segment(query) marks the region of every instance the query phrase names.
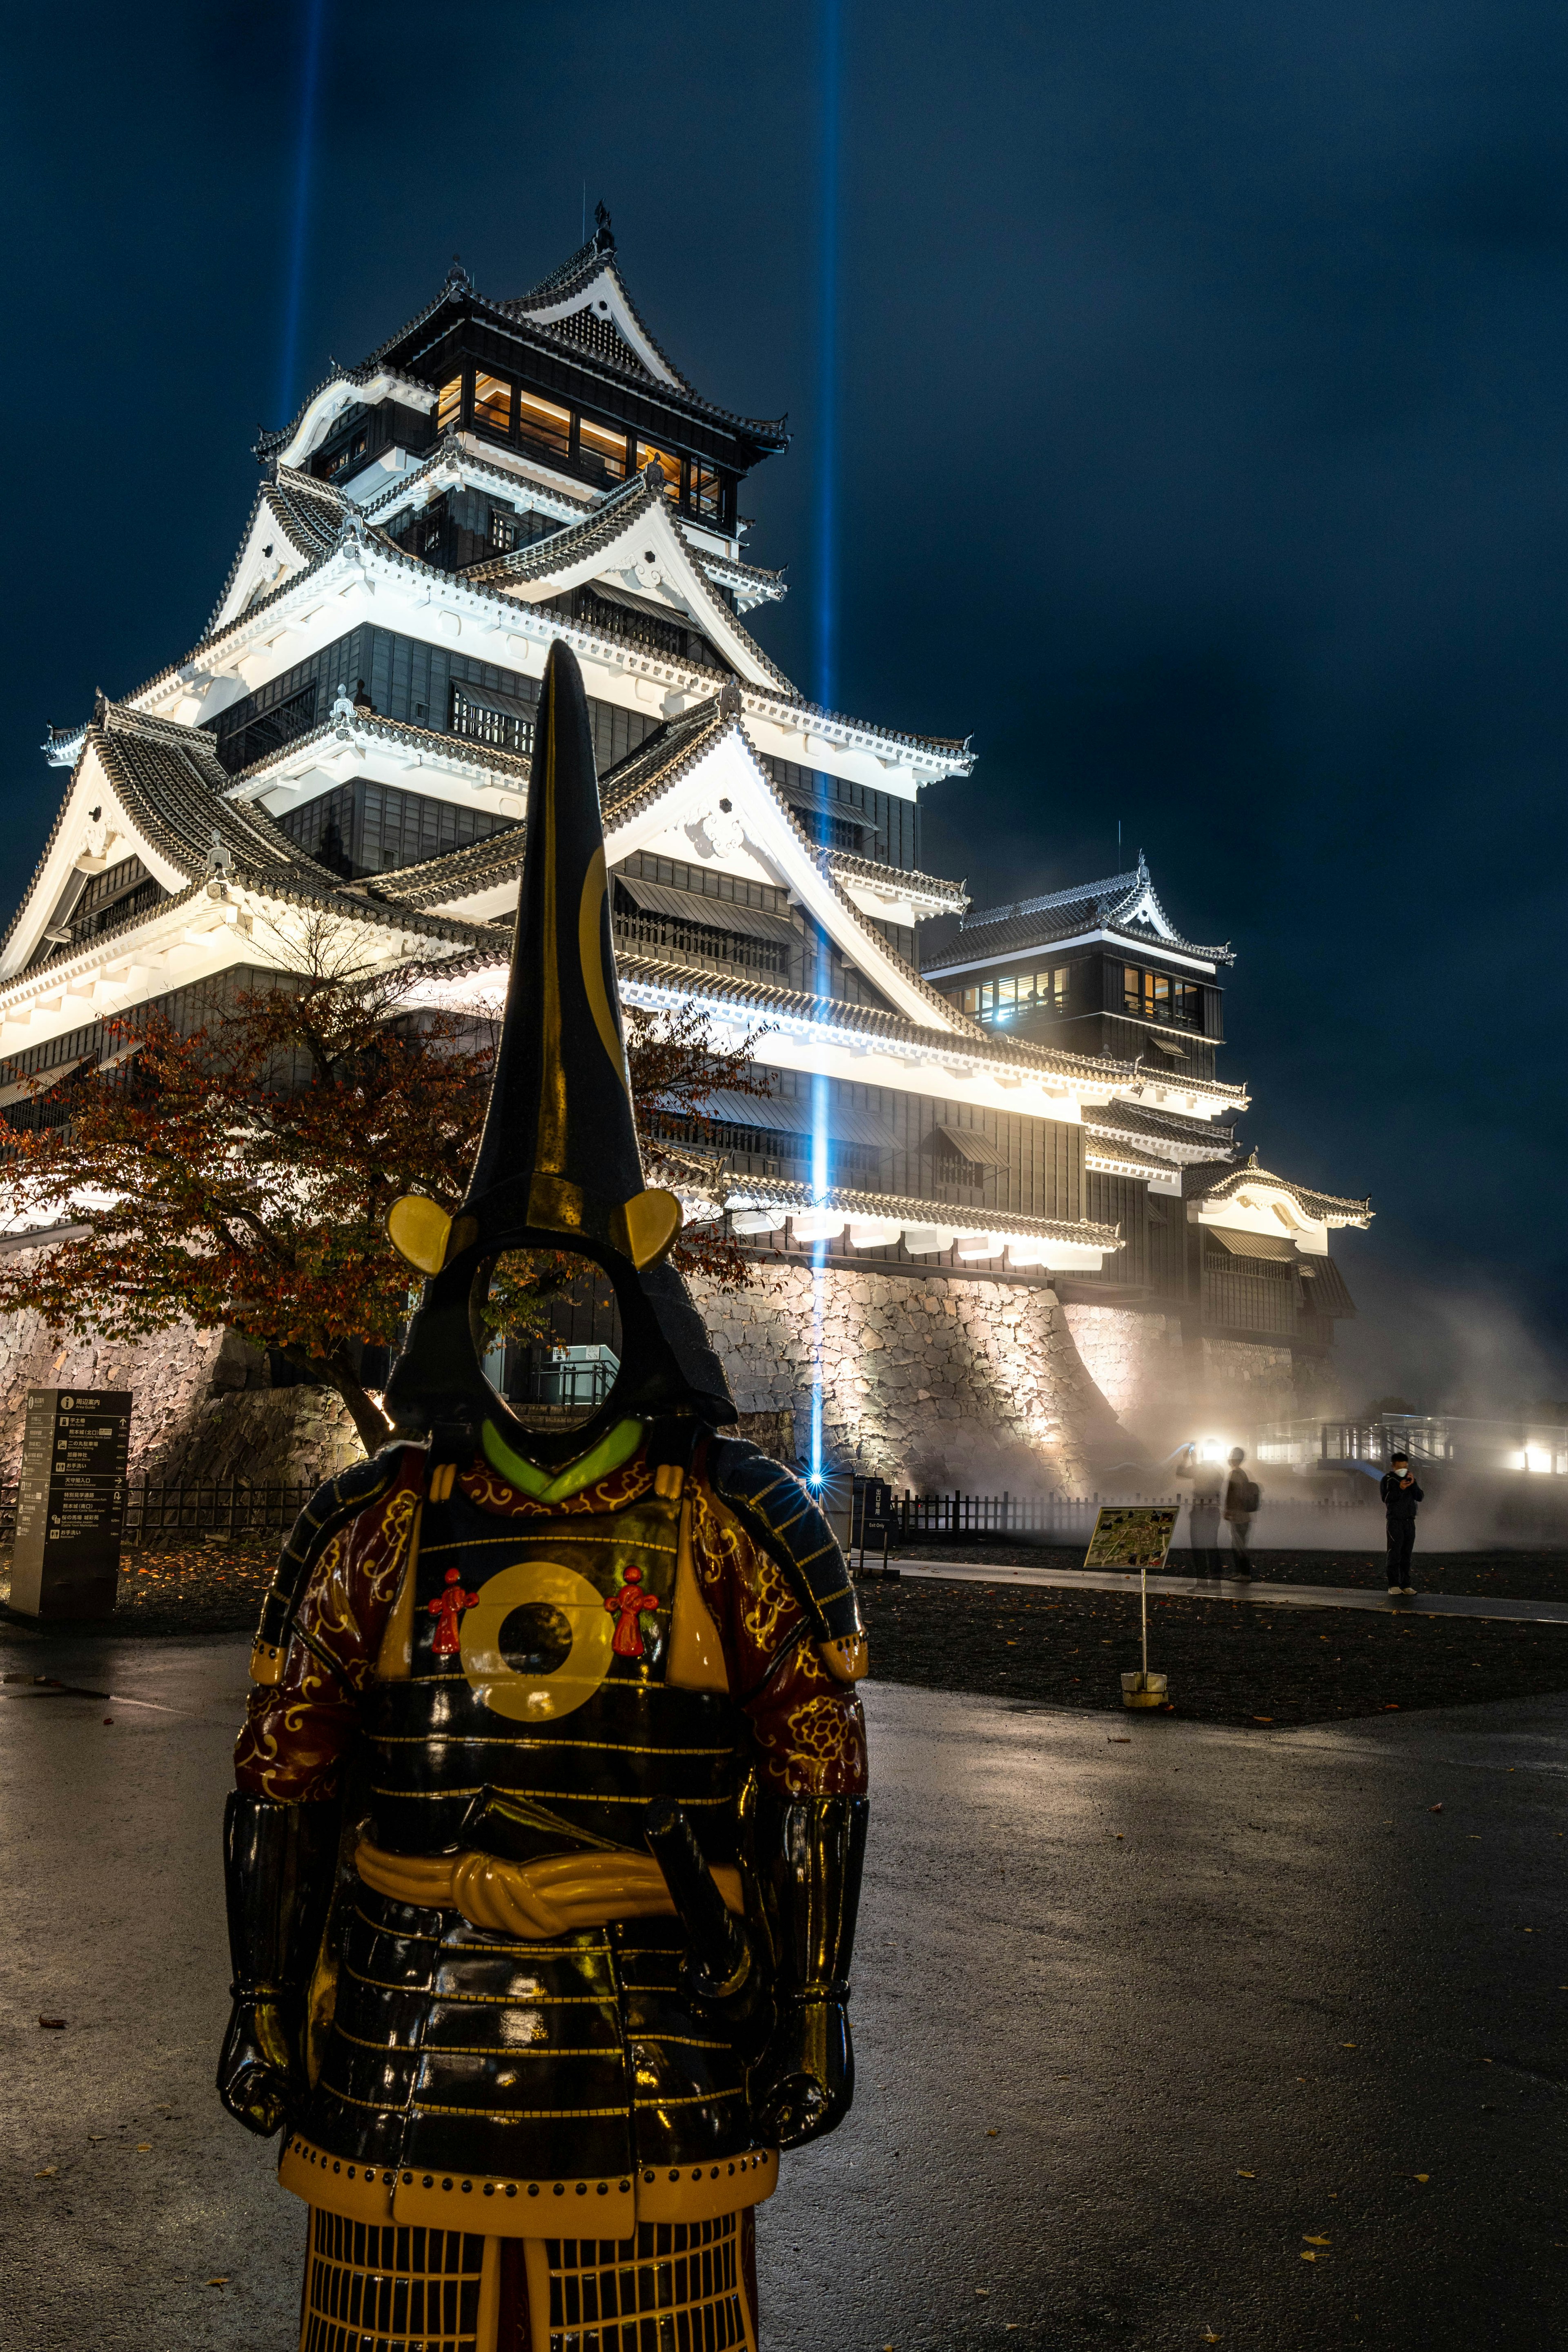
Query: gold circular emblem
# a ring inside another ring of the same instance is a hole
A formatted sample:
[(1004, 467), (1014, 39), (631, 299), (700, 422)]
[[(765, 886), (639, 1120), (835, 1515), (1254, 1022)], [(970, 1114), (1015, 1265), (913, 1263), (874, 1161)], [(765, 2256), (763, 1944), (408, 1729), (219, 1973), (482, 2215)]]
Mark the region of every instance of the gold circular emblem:
[[(505, 1717), (523, 1722), (543, 1722), (569, 1715), (593, 1696), (605, 1678), (610, 1665), (615, 1626), (601, 1592), (571, 1568), (545, 1560), (528, 1560), (500, 1570), (479, 1588), (477, 1601), (462, 1613), (461, 1660), (468, 1684), (488, 1707)], [(547, 1674), (524, 1674), (509, 1664), (500, 1647), (503, 1625), (513, 1612), (529, 1604), (560, 1613), (570, 1629), (569, 1647), (560, 1665)]]

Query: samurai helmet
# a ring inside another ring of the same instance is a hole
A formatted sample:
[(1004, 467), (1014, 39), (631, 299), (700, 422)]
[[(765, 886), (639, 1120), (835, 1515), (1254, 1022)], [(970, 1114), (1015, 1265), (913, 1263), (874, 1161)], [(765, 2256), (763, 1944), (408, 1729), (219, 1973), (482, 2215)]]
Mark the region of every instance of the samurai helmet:
[[(467, 1193), (454, 1216), (426, 1195), (405, 1195), (392, 1206), (387, 1227), (398, 1252), (428, 1279), (387, 1388), (387, 1404), (403, 1428), (489, 1421), (536, 1453), (577, 1452), (629, 1412), (686, 1409), (711, 1420), (734, 1417), (722, 1373), (680, 1276), (664, 1262), (683, 1220), (676, 1196), (643, 1182), (613, 951), (606, 865), (587, 704), (576, 659), (558, 639), (547, 660), (530, 774), (525, 852), (507, 996), (485, 1124)], [(600, 1267), (613, 1283), (622, 1319), (622, 1368), (606, 1400), (585, 1428), (549, 1433), (527, 1430), (483, 1375), (471, 1303), (501, 1253), (531, 1249), (574, 1253)]]

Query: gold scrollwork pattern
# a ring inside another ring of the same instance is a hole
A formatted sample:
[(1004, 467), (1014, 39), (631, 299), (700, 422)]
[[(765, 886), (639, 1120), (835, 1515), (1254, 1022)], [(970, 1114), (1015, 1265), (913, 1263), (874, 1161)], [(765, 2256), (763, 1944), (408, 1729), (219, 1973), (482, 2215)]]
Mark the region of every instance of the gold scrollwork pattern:
[(460, 1474), (458, 1483), (464, 1495), (479, 1507), (504, 1517), (524, 1517), (547, 1516), (554, 1519), (566, 1515), (602, 1514), (619, 1509), (652, 1489), (654, 1474), (641, 1451), (603, 1478), (568, 1496), (549, 1503), (516, 1489), (481, 1459)]

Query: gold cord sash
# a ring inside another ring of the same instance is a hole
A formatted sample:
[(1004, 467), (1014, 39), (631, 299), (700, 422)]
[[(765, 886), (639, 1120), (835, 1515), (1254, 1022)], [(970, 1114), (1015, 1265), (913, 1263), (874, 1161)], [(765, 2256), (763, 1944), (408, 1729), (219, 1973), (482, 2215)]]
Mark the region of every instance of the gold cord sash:
[[(540, 1941), (629, 1918), (674, 1916), (674, 1906), (659, 1867), (650, 1854), (591, 1853), (549, 1856), (524, 1865), (472, 1850), (453, 1855), (415, 1856), (395, 1854), (362, 1840), (355, 1853), (356, 1872), (368, 1886), (393, 1900), (424, 1907), (457, 1910), (474, 1927)], [(739, 1916), (744, 1909), (740, 1871), (732, 1865), (717, 1865), (710, 1872), (727, 1906)]]

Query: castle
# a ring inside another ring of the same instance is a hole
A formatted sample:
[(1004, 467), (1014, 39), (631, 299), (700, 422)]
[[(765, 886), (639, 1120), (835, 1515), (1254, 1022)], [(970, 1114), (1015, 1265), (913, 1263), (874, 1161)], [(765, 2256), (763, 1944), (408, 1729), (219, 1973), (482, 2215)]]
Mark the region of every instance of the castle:
[[(740, 488), (788, 435), (712, 404), (677, 370), (634, 303), (603, 208), (589, 242), (524, 295), (489, 299), (456, 263), (432, 300), (358, 366), (336, 369), (258, 450), (264, 479), (205, 633), (187, 654), (45, 746), (68, 779), (49, 839), (0, 951), (0, 1110), (46, 1074), (66, 1085), (104, 1055), (104, 1024), (155, 1001), (181, 1012), (289, 965), (310, 925), (341, 925), (363, 961), (423, 971), (408, 1007), (494, 1003), (504, 983), (535, 709), (548, 646), (562, 637), (582, 665), (595, 738), (623, 998), (633, 1008), (700, 1007), (727, 1042), (761, 1031), (771, 1094), (715, 1098), (695, 1150), (751, 1263), (743, 1293), (700, 1297), (742, 1412), (761, 1435), (798, 1454), (816, 1384), (828, 1453), (894, 1482), (1081, 1487), (1121, 1465), (1156, 1461), (1205, 1415), (1236, 1429), (1328, 1403), (1333, 1321), (1353, 1311), (1330, 1240), (1371, 1210), (1259, 1169), (1236, 1138), (1247, 1090), (1217, 1074), (1229, 949), (1189, 940), (1165, 913), (1147, 866), (983, 911), (921, 863), (921, 790), (971, 770), (969, 742), (908, 732), (812, 705), (758, 641), (784, 581), (752, 560)], [(139, 1395), (132, 1458), (171, 1475), (316, 1475), (351, 1444), (344, 1424), (319, 1398), (267, 1395), (265, 1370), (220, 1334), (177, 1333), (132, 1351), (53, 1341), (24, 1322), (0, 1336), (0, 1439), (16, 1436), (28, 1383), (131, 1384)]]

